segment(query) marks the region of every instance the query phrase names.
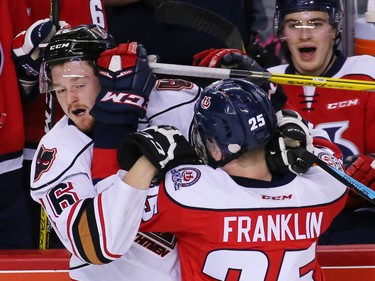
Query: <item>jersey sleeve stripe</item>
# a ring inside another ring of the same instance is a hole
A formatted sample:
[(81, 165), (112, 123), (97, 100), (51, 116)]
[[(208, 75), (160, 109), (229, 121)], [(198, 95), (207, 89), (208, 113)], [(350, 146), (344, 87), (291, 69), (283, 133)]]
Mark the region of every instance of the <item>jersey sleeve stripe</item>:
[(73, 225), (73, 232), (74, 242), (76, 246), (81, 257), (86, 261), (92, 264), (103, 264), (113, 261), (104, 257), (101, 251), (100, 245), (102, 244), (100, 241), (100, 235), (99, 235), (94, 213), (93, 199), (87, 199), (82, 205), (82, 207), (79, 213), (78, 217)]

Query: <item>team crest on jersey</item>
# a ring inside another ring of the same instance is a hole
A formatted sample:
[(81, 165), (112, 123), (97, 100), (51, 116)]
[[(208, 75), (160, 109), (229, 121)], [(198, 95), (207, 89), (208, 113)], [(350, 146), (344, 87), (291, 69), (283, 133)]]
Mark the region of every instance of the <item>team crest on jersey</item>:
[(57, 149), (56, 148), (48, 149), (43, 146), (45, 145), (42, 145), (38, 153), (36, 163), (36, 171), (34, 177), (34, 182), (38, 181), (41, 178), (42, 174), (50, 170), (54, 161), (56, 158)]
[(343, 172), (344, 171), (342, 165), (342, 163), (337, 158), (332, 155), (322, 152), (321, 151), (318, 155), (318, 159), (319, 158), (326, 163), (331, 166)]
[(189, 167), (191, 168), (187, 168), (175, 169), (171, 170), (172, 176), (172, 182), (173, 180), (175, 190), (179, 190), (181, 188), (190, 186), (194, 184), (198, 181), (201, 176), (201, 173), (199, 169), (193, 168)]

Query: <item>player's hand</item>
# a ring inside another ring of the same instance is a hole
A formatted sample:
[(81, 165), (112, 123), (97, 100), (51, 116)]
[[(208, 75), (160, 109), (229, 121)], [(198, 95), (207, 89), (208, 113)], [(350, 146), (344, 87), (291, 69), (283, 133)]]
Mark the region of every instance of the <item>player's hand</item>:
[(284, 138), (280, 136), (275, 136), (270, 142), (267, 147), (266, 156), (267, 163), (268, 167), (272, 173), (277, 174), (283, 174), (288, 170), (296, 174), (302, 174), (307, 172), (314, 163), (310, 161), (310, 157), (305, 154), (310, 153), (305, 148), (301, 147), (291, 148), (286, 146)]
[(116, 125), (131, 124), (138, 124), (138, 118), (143, 118), (145, 115), (149, 96), (151, 91), (155, 84), (156, 79), (148, 63), (147, 52), (143, 46), (135, 42), (121, 44), (116, 48), (103, 52), (98, 60), (98, 74), (100, 83), (102, 88), (94, 106), (90, 113), (95, 119), (104, 124)]
[(178, 129), (172, 126), (160, 125), (162, 126), (152, 126), (141, 131), (130, 134), (124, 141), (118, 150), (118, 162), (121, 168), (127, 170), (131, 168), (141, 155), (145, 155), (147, 158), (161, 173), (179, 165), (198, 162), (196, 154), (189, 143), (180, 132)]
[(265, 71), (255, 60), (251, 58), (244, 52), (240, 50), (236, 49), (213, 49), (213, 48), (201, 52), (195, 55), (194, 56), (193, 65), (198, 66), (210, 67), (215, 68), (225, 68), (245, 70), (260, 71)]
[[(34, 87), (38, 84), (39, 72), (42, 59), (42, 48), (40, 45), (43, 43), (48, 43), (51, 38), (57, 31), (51, 20), (47, 19), (43, 19), (37, 21), (28, 28), (27, 30), (20, 33), (14, 38), (12, 49), (12, 57), (15, 63), (18, 79), (20, 84), (21, 96), (24, 101), (31, 100), (35, 95), (39, 94), (38, 87)], [(62, 28), (69, 26), (65, 21), (59, 21), (59, 27)]]
[(351, 165), (346, 169), (346, 173), (358, 181), (374, 190), (375, 190), (375, 155), (367, 154), (369, 155), (360, 154), (360, 155), (355, 157), (351, 161)]
[(301, 147), (312, 153), (314, 149), (313, 142), (313, 138), (310, 133), (307, 122), (300, 116), (300, 114), (292, 110), (281, 110), (276, 113), (277, 119), (277, 126), (280, 131), (281, 135), (284, 139), (286, 146), (290, 148), (294, 148)]
[(275, 136), (270, 142), (268, 146), (267, 157), (267, 162), (270, 169), (273, 173), (281, 173), (285, 172), (286, 168), (292, 172), (298, 174), (306, 173), (314, 163), (309, 160), (309, 157), (304, 157), (305, 153), (313, 153), (314, 148), (313, 143), (313, 139), (310, 133), (307, 123), (297, 112), (290, 110), (281, 110), (276, 113), (277, 117), (277, 121), (278, 131)]

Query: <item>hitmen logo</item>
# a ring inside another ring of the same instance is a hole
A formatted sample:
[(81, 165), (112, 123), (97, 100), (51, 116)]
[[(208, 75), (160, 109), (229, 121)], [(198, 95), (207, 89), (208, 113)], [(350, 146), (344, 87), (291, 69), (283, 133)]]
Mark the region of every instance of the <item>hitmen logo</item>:
[(57, 148), (47, 149), (42, 145), (42, 146), (39, 151), (38, 154), (36, 162), (36, 171), (34, 177), (34, 182), (38, 181), (41, 178), (42, 174), (50, 170), (54, 161), (56, 158)]

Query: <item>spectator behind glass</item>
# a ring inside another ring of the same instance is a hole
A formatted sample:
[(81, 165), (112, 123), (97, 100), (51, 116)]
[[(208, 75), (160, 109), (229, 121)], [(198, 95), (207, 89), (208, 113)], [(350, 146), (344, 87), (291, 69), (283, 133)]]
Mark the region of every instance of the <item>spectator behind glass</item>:
[[(338, 49), (341, 38), (343, 7), (340, 0), (307, 1), (301, 0), (277, 0), (276, 5), (274, 34), (287, 44), (287, 57), (289, 63), (268, 69), (273, 73), (297, 74), (328, 77), (375, 81), (375, 58), (368, 55), (345, 57)], [(282, 85), (287, 96), (287, 107), (294, 109), (318, 128), (326, 130), (332, 140), (341, 150), (348, 174), (371, 188), (375, 190), (375, 174), (373, 153), (375, 153), (375, 96), (372, 92), (342, 90), (322, 88)], [(367, 202), (350, 192), (347, 207), (335, 220), (324, 236), (320, 240), (320, 244), (342, 244), (375, 243), (375, 215), (374, 208)]]

